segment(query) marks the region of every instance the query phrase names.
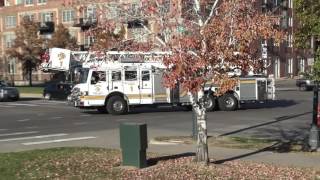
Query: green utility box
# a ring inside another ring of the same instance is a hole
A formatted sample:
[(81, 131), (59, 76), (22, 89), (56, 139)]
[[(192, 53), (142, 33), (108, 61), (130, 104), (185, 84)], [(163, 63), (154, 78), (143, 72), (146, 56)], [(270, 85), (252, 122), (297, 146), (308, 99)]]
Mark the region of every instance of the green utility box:
[(120, 146), (122, 150), (122, 158), (123, 160), (122, 165), (127, 166), (134, 166), (139, 168), (143, 168), (147, 166), (146, 154), (146, 150), (148, 145), (147, 138), (147, 125), (142, 123), (121, 123), (120, 126)]

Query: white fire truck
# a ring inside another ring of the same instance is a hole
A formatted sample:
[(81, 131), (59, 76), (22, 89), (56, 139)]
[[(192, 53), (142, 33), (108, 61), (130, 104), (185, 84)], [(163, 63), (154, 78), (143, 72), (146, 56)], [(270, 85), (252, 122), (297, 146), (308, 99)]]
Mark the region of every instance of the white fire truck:
[[(170, 89), (163, 86), (162, 81), (162, 77), (165, 67), (160, 63), (163, 56), (171, 54), (168, 52), (122, 52), (112, 51), (100, 56), (94, 53), (89, 53), (82, 65), (82, 68), (78, 70), (79, 75), (78, 84), (73, 88), (72, 93), (68, 99), (75, 107), (84, 108), (94, 108), (101, 112), (106, 112), (117, 115), (127, 113), (133, 106), (144, 105), (161, 105), (168, 104), (180, 106), (190, 106), (190, 101), (187, 93), (178, 87)], [(240, 103), (247, 102), (273, 100), (275, 97), (274, 79), (263, 77), (240, 77), (238, 85), (223, 95), (218, 97), (214, 95), (218, 87), (213, 85), (208, 85), (205, 90), (208, 100), (206, 106), (208, 111), (218, 108), (227, 111), (231, 111), (240, 107)]]

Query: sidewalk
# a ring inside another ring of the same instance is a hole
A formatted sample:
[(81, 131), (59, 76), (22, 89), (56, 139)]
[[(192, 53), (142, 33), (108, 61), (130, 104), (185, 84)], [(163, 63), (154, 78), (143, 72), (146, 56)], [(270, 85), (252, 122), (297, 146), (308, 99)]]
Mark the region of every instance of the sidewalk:
[[(236, 160), (240, 160), (259, 163), (265, 163), (275, 165), (297, 167), (303, 167), (316, 168), (320, 169), (320, 152), (316, 152), (312, 153), (311, 152), (291, 153), (276, 153), (268, 151), (260, 150), (233, 149), (227, 148), (213, 147), (209, 146), (209, 155), (211, 160), (212, 158), (214, 162), (219, 164), (224, 162)], [(148, 151), (167, 155), (171, 155), (187, 153), (192, 153), (196, 151), (196, 145), (175, 144), (177, 145), (156, 145), (150, 144)]]

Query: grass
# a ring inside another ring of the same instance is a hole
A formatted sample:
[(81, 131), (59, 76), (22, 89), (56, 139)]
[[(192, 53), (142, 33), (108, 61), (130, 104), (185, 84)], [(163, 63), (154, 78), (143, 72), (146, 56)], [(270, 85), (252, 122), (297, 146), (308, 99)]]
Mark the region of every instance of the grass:
[[(269, 148), (268, 150), (278, 152), (301, 152), (306, 151), (306, 149), (305, 144), (299, 142), (283, 143), (279, 143), (279, 141), (270, 139), (266, 139), (250, 137), (208, 137), (208, 146), (223, 147), (227, 148), (246, 149), (252, 149), (256, 150), (260, 149)], [(157, 137), (154, 139), (158, 141), (171, 142), (176, 142), (186, 144), (194, 144), (197, 142), (190, 137), (191, 136), (172, 136), (170, 137)]]
[(119, 174), (116, 169), (109, 168), (111, 167), (120, 165), (120, 156), (119, 151), (94, 148), (53, 148), (55, 149), (41, 150), (35, 150), (23, 152), (9, 153), (4, 153), (0, 154), (0, 175), (1, 179), (56, 179), (54, 178), (63, 179), (86, 179), (90, 178), (95, 179), (103, 178), (110, 179), (116, 179)]
[(20, 86), (16, 87), (19, 91), (20, 93), (27, 94), (41, 94), (43, 93), (43, 89), (45, 88), (41, 87), (33, 87), (23, 86), (19, 87)]
[(223, 165), (218, 165), (212, 164), (205, 166), (194, 163), (191, 156), (169, 156), (160, 157), (155, 154), (148, 153), (148, 159), (156, 162), (155, 164), (143, 169), (130, 168), (121, 166), (121, 156), (120, 151), (100, 148), (84, 148), (74, 147), (66, 148), (58, 148), (39, 150), (34, 150), (22, 152), (4, 153), (0, 153), (0, 179), (8, 180), (13, 179), (17, 180), (22, 179), (70, 179), (74, 180), (89, 179), (122, 179), (126, 180), (137, 179), (166, 179), (170, 180), (185, 179), (317, 179), (320, 171), (309, 168), (287, 168), (275, 167), (271, 165), (267, 165), (251, 163), (241, 163), (237, 161), (231, 162), (227, 162)]

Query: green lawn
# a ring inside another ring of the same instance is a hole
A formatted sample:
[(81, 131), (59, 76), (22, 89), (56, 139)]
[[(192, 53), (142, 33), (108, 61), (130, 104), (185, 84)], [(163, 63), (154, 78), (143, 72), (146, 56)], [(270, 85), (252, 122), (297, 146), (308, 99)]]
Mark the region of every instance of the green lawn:
[(23, 86), (19, 87), (20, 86), (16, 87), (18, 89), (20, 93), (27, 94), (42, 94), (43, 92), (44, 87), (33, 87)]

